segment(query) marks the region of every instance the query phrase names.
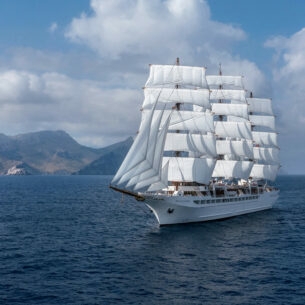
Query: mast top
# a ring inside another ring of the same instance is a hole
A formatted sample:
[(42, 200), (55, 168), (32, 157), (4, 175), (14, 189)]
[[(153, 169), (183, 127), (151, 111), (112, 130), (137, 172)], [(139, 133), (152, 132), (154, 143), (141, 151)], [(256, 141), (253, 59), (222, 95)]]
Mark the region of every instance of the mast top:
[[(180, 60), (178, 56), (176, 59), (176, 65), (179, 66), (180, 64)], [(180, 110), (180, 103), (176, 103), (177, 110)], [(179, 87), (177, 83), (175, 86), (176, 89)]]
[(219, 63), (219, 74), (221, 77), (222, 74), (221, 63)]

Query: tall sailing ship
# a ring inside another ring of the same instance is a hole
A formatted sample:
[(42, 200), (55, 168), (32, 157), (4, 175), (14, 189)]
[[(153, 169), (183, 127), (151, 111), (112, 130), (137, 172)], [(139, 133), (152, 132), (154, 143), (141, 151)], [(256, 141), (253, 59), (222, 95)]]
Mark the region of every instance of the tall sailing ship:
[(251, 92), (247, 98), (247, 93), (243, 86), (242, 77), (222, 75), (221, 68), (218, 75), (207, 75), (204, 67), (181, 66), (178, 57), (175, 65), (150, 65), (150, 73), (144, 88), (144, 101), (142, 107), (142, 117), (138, 133), (133, 144), (112, 181), (110, 187), (115, 190), (133, 196), (138, 200), (143, 201), (152, 210), (160, 225), (206, 221), (225, 218), (272, 208), (280, 191), (270, 184), (275, 180), (279, 167), (279, 149), (277, 143), (277, 134), (275, 130), (275, 120), (270, 99), (253, 97)]

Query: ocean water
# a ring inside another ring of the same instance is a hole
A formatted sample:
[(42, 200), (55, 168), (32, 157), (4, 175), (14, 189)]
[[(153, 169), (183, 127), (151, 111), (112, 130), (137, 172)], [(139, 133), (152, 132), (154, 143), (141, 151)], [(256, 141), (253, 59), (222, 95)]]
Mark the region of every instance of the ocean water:
[(280, 198), (272, 210), (252, 214), (215, 222), (168, 226), (159, 228), (153, 215), (142, 203), (114, 192), (108, 188), (111, 176), (28, 176), (24, 177), (0, 177), (0, 304), (75, 304), (275, 304), (305, 304), (305, 176), (283, 176), (278, 178), (277, 183), (281, 190)]

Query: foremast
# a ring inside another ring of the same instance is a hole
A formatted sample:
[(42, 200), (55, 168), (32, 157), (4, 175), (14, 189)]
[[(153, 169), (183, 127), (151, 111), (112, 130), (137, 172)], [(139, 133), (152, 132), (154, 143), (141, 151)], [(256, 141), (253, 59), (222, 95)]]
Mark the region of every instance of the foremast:
[[(195, 186), (205, 185), (209, 184), (211, 173), (214, 167), (216, 154), (215, 143), (214, 127), (212, 123), (213, 118), (209, 101), (209, 91), (205, 77), (205, 68), (192, 67), (193, 76), (201, 72), (203, 79), (201, 84), (193, 82), (179, 82), (174, 85), (174, 94), (179, 98), (173, 107), (173, 114), (165, 144), (163, 162), (169, 164), (168, 175), (168, 180), (169, 186), (167, 190), (169, 193), (181, 190), (193, 190)], [(201, 102), (192, 98), (189, 103), (185, 103), (184, 92), (192, 96), (201, 96)], [(180, 66), (178, 57), (175, 65)], [(189, 69), (191, 67), (183, 67)], [(176, 125), (176, 130), (173, 129)]]
[[(171, 182), (174, 186), (176, 191), (178, 191), (179, 185), (180, 183), (177, 181), (171, 181)], [(177, 111), (180, 111), (181, 105), (180, 101), (179, 103), (178, 101), (174, 106)], [(174, 152), (174, 156), (178, 158), (179, 156), (180, 158), (181, 152), (177, 150), (175, 151)], [(176, 59), (176, 65), (179, 66), (180, 64), (180, 60), (178, 56)], [(175, 89), (178, 89), (179, 88), (179, 84), (176, 84), (175, 87)], [(180, 133), (180, 130), (176, 130), (176, 133)]]

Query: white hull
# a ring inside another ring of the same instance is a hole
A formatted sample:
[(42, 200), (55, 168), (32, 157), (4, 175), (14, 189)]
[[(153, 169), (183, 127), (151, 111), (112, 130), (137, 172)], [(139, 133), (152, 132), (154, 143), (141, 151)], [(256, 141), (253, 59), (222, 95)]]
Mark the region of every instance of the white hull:
[(277, 189), (257, 195), (248, 195), (236, 197), (210, 198), (206, 199), (201, 196), (165, 196), (160, 195), (148, 198), (146, 197), (145, 202), (148, 207), (152, 210), (160, 225), (165, 225), (182, 223), (199, 222), (221, 219), (249, 213), (255, 212), (272, 208), (278, 196), (279, 192)]

